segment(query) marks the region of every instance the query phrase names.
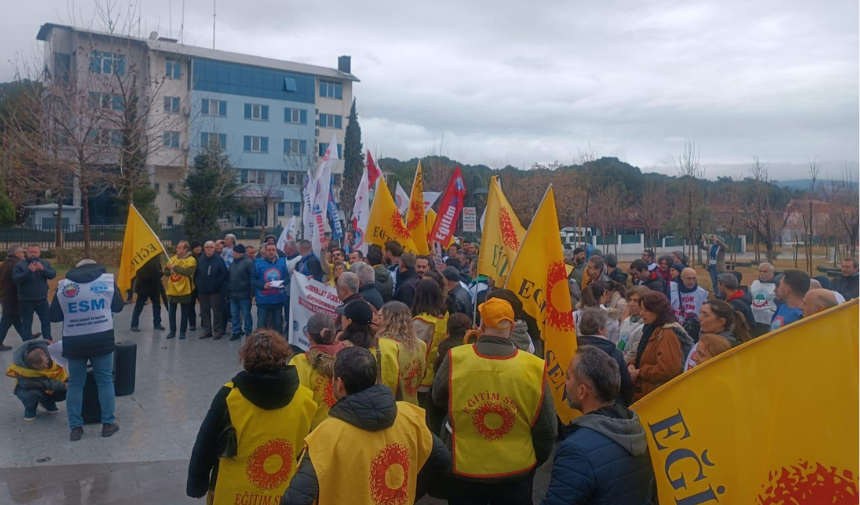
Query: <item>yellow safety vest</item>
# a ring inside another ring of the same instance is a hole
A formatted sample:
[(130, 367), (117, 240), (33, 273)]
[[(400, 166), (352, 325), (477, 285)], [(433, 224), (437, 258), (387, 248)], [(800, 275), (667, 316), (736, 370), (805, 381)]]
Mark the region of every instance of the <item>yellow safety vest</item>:
[(434, 325), (434, 331), (431, 343), (427, 348), (425, 359), (426, 365), (426, 369), (424, 377), (421, 384), (422, 387), (429, 387), (432, 385), (435, 373), (435, 365), (438, 355), (438, 345), (446, 338), (447, 330), (447, 324), (449, 316), (447, 312), (443, 319), (426, 313), (422, 313), (414, 317), (413, 320), (417, 319)]
[[(177, 297), (190, 295), (193, 289), (193, 283), (192, 276), (186, 276), (175, 273), (169, 276), (166, 292), (168, 296), (175, 296)], [(192, 270), (196, 268), (196, 260), (190, 253), (186, 258), (180, 259), (175, 255), (169, 259), (168, 265), (172, 264), (179, 267)]]
[(368, 504), (387, 504), (412, 505), (416, 490), (416, 477), (431, 453), (433, 442), (431, 433), (426, 426), (424, 410), (405, 402), (397, 402), (397, 416), (393, 425), (389, 429), (373, 432), (363, 430), (334, 417), (329, 417), (305, 439), (305, 445), (314, 467), (319, 483), (318, 505)]
[(301, 385), (306, 387), (313, 392), (313, 400), (317, 404), (317, 408), (311, 424), (311, 430), (315, 429), (322, 421), (328, 417), (329, 410), (336, 402), (332, 389), (332, 378), (318, 372), (309, 362), (305, 353), (295, 355), (289, 363), (296, 368)]
[(452, 348), (449, 354), (449, 417), (451, 428), (453, 471), (457, 475), (473, 478), (497, 478), (517, 475), (531, 470), (537, 464), (532, 440), (531, 431), (542, 403), (546, 376), (544, 360), (528, 353), (516, 351), (511, 357), (496, 357), (479, 355), (473, 344)]
[[(384, 339), (377, 339), (379, 343), (382, 362), (381, 367), (382, 383), (390, 388), (396, 396), (400, 383), (400, 368), (398, 358), (398, 348), (394, 340)], [(369, 348), (369, 350), (376, 360), (376, 347)]]
[(426, 345), (423, 341), (416, 339), (418, 345), (410, 349), (403, 343), (393, 339), (384, 338), (381, 340), (390, 340), (396, 344), (398, 352), (398, 361), (400, 373), (399, 377), (402, 397), (403, 400), (414, 405), (418, 405), (418, 390), (423, 380), (426, 367), (425, 359), (426, 353)]
[(213, 505), (233, 505), (237, 503), (280, 503), (280, 499), (298, 468), (296, 461), (310, 428), (317, 406), (312, 399), (313, 393), (304, 386), (299, 385), (290, 403), (285, 407), (274, 410), (266, 410), (258, 407), (244, 397), (231, 381), (224, 386), (232, 389), (226, 399), (229, 415), (237, 437), (237, 455), (233, 458), (220, 458)]

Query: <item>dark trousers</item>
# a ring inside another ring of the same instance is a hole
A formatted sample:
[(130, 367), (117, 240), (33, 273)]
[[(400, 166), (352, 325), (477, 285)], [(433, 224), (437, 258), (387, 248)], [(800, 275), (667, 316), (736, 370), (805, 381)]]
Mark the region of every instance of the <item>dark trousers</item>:
[(31, 340), (33, 338), (32, 333), (32, 326), (34, 318), (34, 313), (39, 316), (41, 327), (42, 338), (51, 340), (51, 326), (49, 318), (49, 305), (46, 298), (41, 300), (19, 300), (19, 305), (21, 316), (23, 333), (20, 335), (23, 341)]
[(56, 406), (56, 401), (65, 401), (66, 391), (55, 392), (50, 395), (40, 389), (28, 389), (16, 387), (14, 391), (15, 396), (21, 401), (27, 411), (35, 411), (38, 405), (40, 404), (47, 408), (52, 408)]
[(162, 323), (161, 312), (160, 297), (157, 292), (151, 294), (148, 296), (144, 296), (138, 295), (132, 314), (131, 327), (135, 328), (139, 326), (139, 319), (147, 300), (150, 300), (152, 305), (153, 319), (153, 326), (158, 326)]
[(533, 505), (533, 488), (534, 470), (525, 478), (518, 481), (502, 483), (474, 483), (452, 479), (448, 500), (448, 505)]
[(196, 328), (197, 324), (196, 307), (195, 307), (198, 297), (198, 293), (195, 288), (192, 292), (192, 300), (189, 306), (189, 310), (188, 323), (192, 329)]
[(10, 328), (14, 327), (18, 334), (23, 337), (23, 332), (21, 316), (19, 312), (8, 313), (4, 311), (0, 320), (0, 345), (2, 345)]
[(221, 296), (222, 307), (221, 330), (221, 334), (226, 333), (226, 327), (227, 323), (232, 321), (232, 310), (230, 305), (230, 301), (226, 294), (222, 293)]
[(286, 300), (284, 304), (283, 316), (284, 328), (282, 332), (285, 336), (289, 333), (289, 327), (291, 323), (290, 316), (290, 296), (288, 293)]
[(180, 334), (185, 335), (189, 321), (189, 316), (194, 302), (180, 304), (176, 302), (170, 302), (169, 305), (168, 317), (169, 321), (169, 332), (175, 334), (176, 332), (176, 318), (177, 306), (180, 310)]
[(262, 305), (258, 303), (257, 306), (257, 329), (264, 328), (273, 329), (279, 332), (282, 332), (282, 316), (283, 304), (273, 304), (275, 305), (266, 304)]
[(218, 336), (223, 335), (222, 314), (223, 314), (222, 295), (219, 291), (218, 293), (208, 294), (198, 293), (198, 297), (200, 304), (201, 323), (203, 334), (208, 335), (214, 334)]

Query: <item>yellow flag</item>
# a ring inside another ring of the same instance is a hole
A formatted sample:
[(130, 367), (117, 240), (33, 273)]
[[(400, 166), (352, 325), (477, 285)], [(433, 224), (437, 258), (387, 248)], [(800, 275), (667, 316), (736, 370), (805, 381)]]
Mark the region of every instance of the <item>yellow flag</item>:
[(413, 242), (419, 255), (429, 255), (429, 250), (427, 236), (427, 229), (425, 221), (423, 191), (424, 193), (423, 176), (421, 163), (419, 160), (413, 183), (411, 193), (409, 206), (406, 218), (406, 227), (409, 231)]
[(854, 300), (787, 326), (731, 350), (677, 377), (634, 405), (646, 433), (661, 503), (778, 505), (783, 504), (858, 504), (858, 384), (858, 300)]
[[(549, 385), (553, 394), (555, 409), (562, 422), (566, 424), (580, 415), (579, 411), (568, 406), (565, 380), (568, 366), (576, 351), (576, 339), (573, 315), (553, 190), (550, 185), (534, 217), (511, 267), (505, 287), (513, 291), (523, 302), (524, 310), (536, 319), (544, 344), (544, 354)], [(491, 221), (488, 213), (486, 220)]]
[[(425, 224), (427, 230), (432, 230), (435, 224), (437, 218), (437, 214), (433, 209), (428, 209), (425, 218)], [(443, 246), (446, 249), (450, 247), (454, 242), (454, 238), (452, 235), (449, 242)]]
[(482, 230), (483, 234), (479, 253), (478, 266), (478, 273), (492, 278), (497, 285), (503, 285), (523, 238), (525, 231), (501, 190), (498, 179), (495, 175), (491, 180)]
[(137, 272), (145, 263), (162, 253), (167, 254), (160, 240), (133, 205), (130, 204), (127, 224), (123, 241), (121, 258), (117, 280), (117, 286), (123, 293), (131, 288), (131, 283)]
[(368, 243), (384, 246), (385, 242), (392, 240), (399, 242), (407, 252), (416, 252), (416, 248), (396, 206), (389, 190), (384, 180), (380, 179), (377, 185), (371, 208), (366, 232)]

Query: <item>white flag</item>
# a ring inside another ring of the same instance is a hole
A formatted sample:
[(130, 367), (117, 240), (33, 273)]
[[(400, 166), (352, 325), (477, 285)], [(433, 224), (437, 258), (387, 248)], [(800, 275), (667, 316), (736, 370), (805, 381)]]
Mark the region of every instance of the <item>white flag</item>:
[(308, 168), (306, 179), (302, 192), (303, 200), (302, 220), (303, 228), (302, 238), (305, 240), (313, 241), (313, 228), (312, 211), (310, 193), (310, 189), (313, 183), (313, 174), (310, 166)]
[(353, 247), (366, 255), (368, 250), (368, 244), (365, 240), (365, 235), (370, 213), (369, 195), (368, 172), (365, 167), (356, 193), (353, 214), (354, 242)]
[(295, 215), (290, 218), (287, 228), (287, 240), (297, 240), (297, 220)]
[(279, 251), (284, 251), (285, 243), (289, 240), (296, 240), (296, 217), (293, 215), (287, 225), (283, 229), (276, 244)]
[(313, 234), (312, 244), (315, 255), (319, 258), (324, 258), (323, 251), (325, 229), (327, 218), (328, 202), (332, 167), (338, 158), (336, 134), (334, 134), (325, 152), (311, 187), (312, 224)]
[(424, 205), (424, 209), (425, 215), (432, 206), (441, 194), (441, 192), (425, 191), (423, 193)]
[(405, 215), (408, 209), (410, 202), (410, 196), (405, 191), (398, 181), (396, 186), (395, 197), (395, 203), (401, 215)]

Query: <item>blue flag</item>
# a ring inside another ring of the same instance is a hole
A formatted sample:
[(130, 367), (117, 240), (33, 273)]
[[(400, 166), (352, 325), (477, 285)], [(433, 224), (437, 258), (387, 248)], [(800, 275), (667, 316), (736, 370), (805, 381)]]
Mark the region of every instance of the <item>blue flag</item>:
[(331, 223), (332, 235), (332, 240), (341, 240), (344, 236), (343, 230), (339, 216), (338, 209), (334, 199), (332, 190), (333, 184), (333, 180), (329, 187), (328, 214)]

